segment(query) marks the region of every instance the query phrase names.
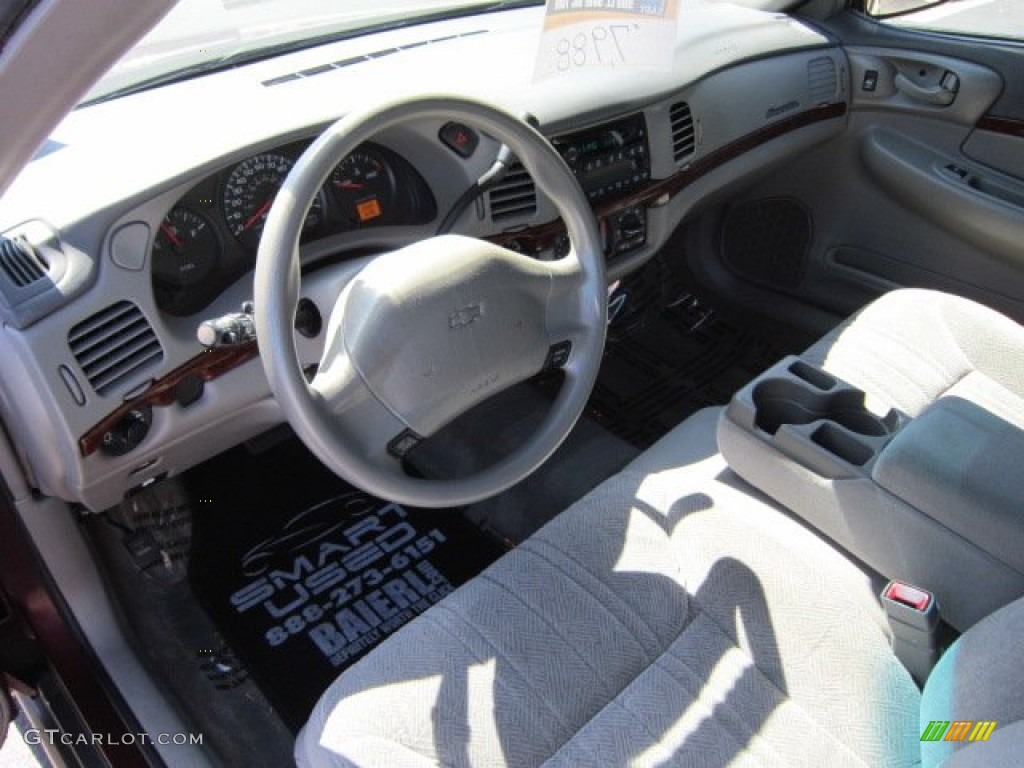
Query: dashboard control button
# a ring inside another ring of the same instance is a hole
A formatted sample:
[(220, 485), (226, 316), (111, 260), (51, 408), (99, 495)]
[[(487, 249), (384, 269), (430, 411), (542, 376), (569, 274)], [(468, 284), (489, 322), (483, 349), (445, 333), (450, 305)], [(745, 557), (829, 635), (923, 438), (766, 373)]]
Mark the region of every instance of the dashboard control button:
[(621, 218), (619, 224), (619, 231), (623, 239), (632, 240), (643, 235), (645, 229), (644, 224), (639, 214), (635, 211), (630, 211)]
[(397, 459), (401, 460), (422, 441), (422, 438), (410, 429), (405, 429), (388, 443), (387, 448), (388, 453)]
[(202, 377), (198, 374), (193, 374), (182, 379), (175, 388), (174, 393), (175, 398), (179, 405), (184, 408), (192, 404), (201, 398), (204, 392), (205, 383)]
[(464, 158), (468, 158), (473, 155), (479, 143), (479, 136), (473, 129), (460, 123), (449, 122), (440, 129), (439, 136), (440, 140), (454, 152)]
[(570, 357), (572, 348), (571, 341), (565, 340), (552, 345), (549, 349), (547, 357), (543, 369), (547, 370), (565, 367)]
[(122, 456), (135, 449), (147, 437), (152, 421), (152, 408), (148, 405), (132, 409), (102, 436), (100, 446), (102, 452), (110, 456)]

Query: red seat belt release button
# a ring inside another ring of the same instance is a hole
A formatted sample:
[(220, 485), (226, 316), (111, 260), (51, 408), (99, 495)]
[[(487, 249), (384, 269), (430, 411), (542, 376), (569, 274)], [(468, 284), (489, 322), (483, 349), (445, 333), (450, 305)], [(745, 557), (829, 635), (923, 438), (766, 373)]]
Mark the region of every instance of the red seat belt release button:
[(892, 581), (887, 586), (883, 594), (888, 599), (902, 604), (921, 612), (926, 612), (933, 601), (932, 595), (926, 591), (900, 582)]

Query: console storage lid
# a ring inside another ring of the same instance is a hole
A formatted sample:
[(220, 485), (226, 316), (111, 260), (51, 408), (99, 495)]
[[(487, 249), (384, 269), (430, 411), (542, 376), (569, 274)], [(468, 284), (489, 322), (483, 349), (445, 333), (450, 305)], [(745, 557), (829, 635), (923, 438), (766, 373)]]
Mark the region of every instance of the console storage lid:
[(880, 453), (872, 469), (872, 477), (879, 486), (1018, 571), (1024, 572), (1024, 431), (969, 400), (949, 396), (938, 399), (899, 432)]

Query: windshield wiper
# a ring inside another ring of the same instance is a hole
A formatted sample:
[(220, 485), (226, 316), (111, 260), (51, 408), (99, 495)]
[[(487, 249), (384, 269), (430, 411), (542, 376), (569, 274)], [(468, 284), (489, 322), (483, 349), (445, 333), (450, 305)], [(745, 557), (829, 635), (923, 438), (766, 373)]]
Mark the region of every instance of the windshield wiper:
[(240, 51), (214, 59), (210, 59), (134, 82), (80, 103), (80, 107), (93, 105), (167, 85), (261, 61), (326, 44), (344, 41), (367, 35), (439, 21), (532, 6), (542, 5), (545, 0), (495, 0), (495, 2), (470, 5), (429, 12), (411, 16), (407, 14), (351, 29), (331, 32)]

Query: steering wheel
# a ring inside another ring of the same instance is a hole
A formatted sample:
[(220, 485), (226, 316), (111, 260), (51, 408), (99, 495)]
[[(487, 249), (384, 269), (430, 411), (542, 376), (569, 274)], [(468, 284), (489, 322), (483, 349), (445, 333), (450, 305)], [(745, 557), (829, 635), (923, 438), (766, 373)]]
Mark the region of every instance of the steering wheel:
[[(603, 352), (607, 311), (607, 292), (601, 242), (591, 208), (570, 169), (544, 137), (524, 121), (493, 106), (459, 97), (430, 96), (403, 100), (353, 112), (327, 128), (296, 162), (271, 207), (258, 250), (254, 287), (255, 326), (262, 363), (273, 394), (300, 439), (332, 471), (355, 486), (383, 499), (419, 507), (455, 507), (493, 496), (528, 476), (556, 450), (578, 420), (593, 387)], [(376, 257), (341, 289), (326, 326), (325, 347), (315, 377), (308, 382), (299, 363), (293, 325), (299, 294), (299, 236), (310, 204), (338, 162), (379, 131), (413, 120), (456, 121), (474, 126), (508, 146), (559, 211), (573, 244), (568, 255), (553, 261), (540, 261), (485, 241), (454, 235), (437, 236)], [(439, 480), (410, 477), (399, 458), (412, 446), (485, 399), (539, 372), (560, 356), (565, 379), (546, 418), (519, 449), (473, 476)]]

